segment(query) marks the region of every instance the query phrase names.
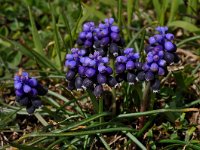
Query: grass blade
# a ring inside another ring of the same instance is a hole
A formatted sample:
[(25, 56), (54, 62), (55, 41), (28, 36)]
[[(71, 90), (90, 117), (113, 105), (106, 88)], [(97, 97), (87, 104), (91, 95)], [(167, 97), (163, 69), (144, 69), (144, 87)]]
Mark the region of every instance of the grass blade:
[(47, 150), (51, 150), (55, 148), (53, 147), (60, 143), (66, 141), (66, 138), (64, 137), (62, 137), (58, 139), (51, 143), (46, 149)]
[(112, 114), (108, 113), (105, 112), (100, 114), (94, 115), (83, 120), (79, 122), (74, 123), (60, 130), (56, 130), (56, 133), (64, 132), (65, 131), (70, 130), (77, 127), (85, 124), (97, 119), (104, 116), (108, 116)]
[(118, 0), (118, 25), (121, 31), (122, 18), (122, 0)]
[(160, 109), (148, 111), (142, 112), (132, 113), (126, 114), (122, 114), (117, 116), (117, 119), (123, 118), (136, 117), (148, 115), (158, 114), (159, 113), (174, 112), (189, 112), (193, 111), (195, 112), (199, 111), (198, 108), (186, 108), (182, 109)]
[(99, 136), (99, 138), (107, 150), (111, 150), (110, 146), (108, 144), (103, 137), (104, 136)]
[(40, 114), (41, 113), (36, 112), (35, 114), (34, 112), (35, 117), (40, 121), (43, 126), (48, 126), (49, 125), (46, 121)]
[(142, 35), (139, 49), (140, 54), (142, 57), (141, 53), (145, 50), (143, 50), (144, 48), (144, 44), (146, 33), (145, 29), (142, 33)]
[(60, 70), (58, 69), (56, 65), (55, 65), (46, 57), (33, 50), (30, 50), (26, 48), (26, 47), (22, 45), (17, 42), (10, 40), (5, 37), (0, 35), (0, 39), (1, 38), (4, 40), (9, 42), (13, 47), (18, 48), (18, 50), (22, 52), (25, 55), (31, 58), (32, 59), (34, 59), (35, 58), (39, 65), (43, 65), (44, 67), (48, 67), (52, 69), (53, 70), (57, 71), (58, 74), (62, 74)]
[(147, 150), (143, 144), (132, 134), (130, 132), (126, 133), (124, 132), (137, 146), (141, 148), (141, 150)]
[(120, 126), (123, 127), (125, 126), (121, 123), (115, 122), (107, 122), (99, 123), (95, 122), (93, 123), (84, 129), (90, 130), (89, 129), (91, 130), (95, 128), (102, 128), (107, 126), (112, 127), (110, 126), (114, 127), (118, 126), (119, 128)]
[(110, 7), (116, 7), (117, 5), (117, 1), (115, 0), (106, 0), (108, 1), (103, 0), (99, 0), (99, 2), (105, 5), (108, 5)]
[(171, 150), (178, 149), (176, 148), (182, 146), (179, 144), (171, 144), (167, 146), (162, 149), (163, 150)]
[(165, 16), (168, 5), (169, 0), (168, 2), (168, 0), (166, 0), (162, 1), (162, 3), (161, 8), (162, 6), (161, 10), (160, 19), (159, 20), (161, 26), (162, 24), (162, 27), (165, 23)]
[(168, 21), (168, 24), (173, 21), (175, 16), (178, 9), (179, 4), (179, 0), (173, 0), (172, 2), (171, 0), (170, 14)]
[(191, 41), (200, 39), (200, 35), (199, 35), (185, 39), (175, 45), (177, 45), (177, 47), (179, 47), (186, 43)]
[(139, 137), (147, 130), (157, 116), (156, 114), (155, 116), (151, 116), (149, 120), (147, 121), (149, 122), (146, 122), (142, 129), (141, 129), (138, 131), (136, 136)]
[(70, 40), (70, 48), (72, 48), (73, 44), (73, 39), (71, 30), (69, 25), (69, 21), (68, 20), (66, 15), (65, 17), (64, 10), (61, 10), (60, 12), (64, 22), (66, 29), (67, 33), (69, 34)]
[(87, 90), (88, 93), (93, 105), (95, 112), (98, 113), (99, 107), (97, 100), (93, 93), (89, 90)]
[[(188, 0), (188, 2), (187, 6), (188, 4), (187, 9), (187, 14), (191, 16), (196, 15), (197, 15), (199, 2), (198, 0)], [(187, 18), (189, 17), (185, 18), (186, 21), (191, 23), (194, 24), (195, 24), (196, 20), (197, 19), (192, 19), (192, 17)]]
[(22, 150), (44, 150), (41, 148), (31, 146), (27, 146), (23, 144), (24, 145), (15, 143), (10, 143), (11, 146), (18, 148)]
[(143, 31), (146, 27), (143, 27), (143, 28), (139, 30), (131, 40), (127, 45), (126, 48), (133, 46), (132, 45), (138, 37)]
[(58, 62), (59, 69), (61, 69), (63, 65), (62, 66), (61, 53), (61, 48), (59, 40), (59, 33), (58, 28), (56, 24), (55, 15), (54, 10), (51, 4), (49, 4), (50, 6), (51, 11), (52, 15), (53, 24), (54, 34), (54, 40), (55, 42), (54, 49), (56, 52), (56, 56), (58, 60), (59, 64)]
[(161, 9), (161, 5), (159, 1), (160, 0), (153, 0), (153, 3), (154, 9), (156, 12), (158, 22), (160, 19)]
[[(21, 109), (18, 110), (13, 111), (15, 112), (4, 113), (6, 114), (2, 113), (1, 111), (0, 118), (0, 130), (4, 128), (4, 127), (8, 125), (8, 123), (12, 121), (12, 119), (13, 121), (16, 116), (17, 112), (19, 112)], [(5, 115), (5, 118), (4, 116)]]
[(180, 145), (189, 147), (195, 150), (199, 150), (200, 148), (200, 146), (195, 145), (184, 141), (178, 140), (164, 139), (166, 140), (160, 140), (159, 143), (165, 144), (163, 143), (168, 144), (180, 144)]
[(44, 56), (45, 55), (43, 49), (40, 39), (36, 26), (33, 18), (32, 13), (29, 6), (28, 5), (29, 19), (30, 17), (31, 26), (31, 30), (33, 38), (34, 43), (36, 50), (35, 48), (36, 52), (37, 52), (41, 55)]
[(190, 107), (195, 105), (200, 104), (200, 99), (197, 99), (197, 100), (190, 102), (192, 103), (185, 104), (184, 108), (185, 107), (186, 109), (186, 107)]
[(134, 3), (133, 5), (134, 0), (128, 0), (127, 5), (128, 21), (128, 27), (130, 27), (131, 26), (132, 16), (133, 11), (133, 7)]
[(87, 10), (90, 15), (94, 15), (100, 19), (103, 20), (106, 18), (106, 14), (105, 16), (103, 12), (102, 14), (102, 12), (97, 10), (96, 7), (96, 5), (90, 6), (86, 5), (85, 3), (81, 3), (83, 7)]
[(27, 142), (27, 146), (35, 145), (45, 140), (47, 138), (45, 137), (41, 137), (39, 138), (34, 138), (36, 139), (29, 141), (31, 142)]
[(55, 100), (50, 97), (46, 96), (42, 97), (44, 98), (46, 103), (50, 104), (52, 107), (59, 108), (61, 107)]
[(170, 27), (171, 26), (178, 27), (182, 28), (191, 32), (200, 32), (200, 28), (199, 28), (193, 24), (185, 21), (179, 20), (171, 22), (167, 25)]
[(112, 132), (125, 131), (129, 132), (133, 131), (133, 129), (126, 127), (119, 127), (121, 128), (116, 128), (100, 129), (96, 130), (82, 131), (71, 132), (61, 133), (35, 133), (27, 134), (23, 136), (17, 140), (19, 142), (27, 138), (32, 137), (64, 137), (73, 136), (77, 136), (92, 135), (100, 133), (108, 133)]
[(72, 30), (72, 36), (74, 40), (76, 36), (77, 28), (79, 27), (79, 23), (80, 23), (83, 15), (82, 12), (83, 14), (82, 10), (83, 12), (80, 0), (79, 1), (79, 16), (73, 29)]
[(50, 90), (48, 90), (48, 94), (57, 98), (65, 102), (66, 103), (70, 102), (69, 101), (68, 99), (61, 95), (57, 93)]
[(133, 1), (135, 0), (128, 0), (127, 5), (127, 13), (128, 17), (127, 15), (128, 22), (127, 20), (127, 26), (128, 38), (131, 39), (132, 35), (130, 30), (131, 26), (132, 19), (133, 13), (134, 5), (136, 1), (137, 0)]

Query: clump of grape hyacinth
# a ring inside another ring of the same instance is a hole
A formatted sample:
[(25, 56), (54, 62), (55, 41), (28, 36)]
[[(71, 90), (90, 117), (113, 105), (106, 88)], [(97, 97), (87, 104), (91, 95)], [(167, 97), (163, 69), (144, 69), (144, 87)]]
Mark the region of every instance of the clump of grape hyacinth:
[(93, 91), (94, 95), (98, 97), (103, 91), (103, 85), (107, 84), (111, 87), (116, 87), (118, 83), (114, 77), (112, 76), (113, 72), (112, 68), (108, 65), (110, 60), (108, 56), (115, 57), (122, 54), (123, 39), (121, 38), (120, 33), (119, 27), (114, 25), (114, 18), (105, 19), (103, 23), (101, 23), (97, 26), (94, 25), (94, 22), (88, 22), (83, 24), (82, 32), (80, 32), (77, 40), (78, 48), (71, 48), (71, 54), (67, 54), (66, 57), (65, 65), (68, 69), (66, 74), (66, 78), (68, 82), (68, 89), (73, 90), (75, 89), (80, 90), (84, 89)]
[(46, 94), (48, 90), (45, 88), (39, 83), (38, 82), (36, 78), (30, 77), (28, 73), (26, 72), (21, 72), (23, 73), (14, 76), (14, 85), (16, 96), (16, 100), (20, 105), (25, 106), (26, 106), (27, 112), (30, 114), (34, 113), (35, 109), (36, 109), (43, 105), (42, 104), (41, 100), (39, 96), (42, 96)]
[(167, 33), (168, 29), (167, 27), (160, 27), (160, 26), (155, 29), (159, 32), (155, 35), (150, 37), (149, 40), (149, 44), (146, 48), (145, 50), (147, 54), (146, 58), (146, 62), (144, 63), (142, 69), (144, 70), (140, 72), (137, 77), (138, 80), (142, 81), (147, 80), (145, 81), (150, 81), (153, 92), (158, 92), (160, 87), (160, 81), (158, 78), (158, 76), (164, 76), (168, 74), (167, 66), (177, 62), (179, 61), (178, 57), (176, 53), (176, 46), (173, 42), (174, 38), (174, 35), (170, 33)]
[[(164, 76), (168, 74), (167, 66), (172, 64), (178, 62), (178, 57), (176, 53), (176, 46), (173, 42), (174, 38), (173, 34), (167, 32), (169, 28), (165, 27), (160, 27), (160, 26), (156, 28), (157, 33), (149, 38), (149, 45), (145, 48), (146, 56), (145, 62), (141, 62), (140, 59), (139, 53), (134, 52), (134, 48), (128, 48), (124, 49), (124, 41), (120, 34), (120, 30), (118, 26), (114, 25), (114, 18), (107, 18), (102, 22), (95, 26), (94, 22), (88, 22), (83, 24), (82, 32), (80, 32), (77, 40), (78, 48), (71, 48), (71, 54), (67, 54), (66, 57), (65, 65), (68, 69), (66, 76), (68, 83), (68, 89), (73, 90), (75, 89), (80, 90), (84, 89), (93, 91), (94, 95), (98, 97), (102, 94), (104, 85), (107, 85), (111, 87), (115, 87), (123, 81), (133, 84), (140, 81), (142, 82), (145, 81), (150, 82), (153, 92), (159, 91), (160, 83), (159, 76)], [(115, 63), (112, 70), (110, 60)], [(112, 75), (114, 71), (115, 76)]]

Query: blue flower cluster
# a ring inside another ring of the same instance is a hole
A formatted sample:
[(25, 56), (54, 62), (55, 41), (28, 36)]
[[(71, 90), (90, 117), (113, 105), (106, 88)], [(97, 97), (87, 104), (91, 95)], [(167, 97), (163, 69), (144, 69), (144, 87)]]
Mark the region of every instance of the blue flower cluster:
[(160, 82), (158, 78), (158, 76), (164, 76), (168, 73), (167, 66), (173, 63), (177, 63), (179, 60), (177, 54), (175, 53), (176, 51), (176, 46), (173, 42), (174, 38), (174, 35), (170, 33), (167, 33), (168, 29), (167, 27), (160, 27), (160, 26), (155, 29), (159, 32), (155, 35), (149, 38), (149, 44), (146, 48), (145, 50), (147, 54), (146, 61), (143, 65), (142, 69), (144, 70), (140, 72), (137, 77), (138, 80), (142, 81), (146, 80), (151, 82), (151, 86), (154, 92), (156, 92), (158, 91), (160, 86)]
[[(68, 67), (68, 71), (66, 75), (66, 79), (68, 80), (68, 90), (79, 89), (88, 89), (93, 91), (96, 96), (100, 96), (103, 91), (103, 87), (102, 85), (106, 84), (112, 87), (123, 81), (133, 84), (138, 81), (147, 81), (151, 83), (151, 87), (154, 92), (156, 92), (159, 90), (160, 84), (159, 76), (164, 76), (168, 73), (167, 66), (173, 63), (178, 62), (178, 57), (176, 53), (176, 46), (173, 42), (174, 38), (174, 35), (170, 33), (167, 33), (168, 29), (167, 27), (157, 27), (156, 29), (158, 33), (156, 35), (149, 37), (149, 45), (145, 49), (146, 54), (147, 54), (145, 62), (143, 63), (139, 61), (140, 58), (139, 53), (135, 53), (133, 48), (129, 48), (123, 49), (124, 44), (124, 40), (120, 35), (120, 30), (118, 26), (114, 25), (114, 18), (105, 19), (103, 23), (99, 23), (99, 25), (95, 26), (94, 22), (88, 22), (83, 25), (83, 31), (79, 34), (77, 42), (80, 48), (71, 48), (71, 54), (66, 54), (66, 61), (64, 65)], [(114, 59), (115, 63), (112, 69), (109, 65), (110, 58)], [(115, 75), (113, 78), (113, 71)]]
[(84, 24), (83, 23), (83, 28), (78, 37), (77, 44), (82, 46), (82, 45), (86, 48), (91, 48), (93, 46), (94, 38), (93, 34), (95, 27), (95, 26), (94, 22), (88, 22)]
[(124, 80), (131, 84), (134, 84), (136, 82), (136, 78), (137, 70), (140, 70), (142, 65), (139, 61), (139, 53), (134, 53), (134, 49), (132, 48), (127, 48), (123, 51), (123, 55), (121, 55), (117, 57), (116, 58), (115, 70), (117, 75), (116, 76), (117, 81), (120, 82)]
[(100, 96), (103, 91), (103, 89), (102, 85), (104, 84), (108, 84), (111, 86), (115, 86), (117, 83), (111, 75), (112, 75), (113, 71), (111, 67), (109, 67), (109, 61), (108, 57), (102, 57), (98, 51), (95, 51), (94, 54), (85, 55), (85, 50), (76, 48), (72, 48), (71, 51), (72, 53), (66, 55), (66, 59), (65, 64), (69, 69), (66, 75), (66, 79), (68, 80), (68, 89), (71, 90), (75, 89), (79, 90), (83, 89), (92, 90), (97, 97)]
[(120, 52), (120, 47), (124, 45), (124, 41), (121, 37), (120, 34), (120, 30), (118, 26), (113, 25), (114, 21), (114, 19), (113, 18), (109, 18), (104, 20), (104, 23), (100, 23), (97, 27), (95, 27), (94, 22), (88, 22), (84, 24), (83, 23), (83, 28), (78, 37), (77, 43), (78, 45), (83, 47), (84, 49), (88, 51), (89, 50), (90, 52), (97, 51), (101, 54), (99, 55), (105, 56), (110, 53), (112, 55), (117, 56)]
[(98, 27), (96, 29), (95, 27), (94, 33), (95, 45), (96, 43), (95, 47), (106, 47), (108, 46), (112, 43), (116, 43), (120, 42), (121, 38), (119, 32), (120, 32), (120, 28), (119, 30), (118, 26), (113, 25), (114, 21), (114, 19), (112, 18), (107, 18), (109, 19), (105, 19), (104, 23), (100, 23)]
[(112, 87), (116, 86), (118, 83), (114, 77), (112, 76), (113, 72), (112, 68), (109, 65), (109, 56), (117, 56), (121, 53), (124, 40), (121, 38), (120, 33), (119, 27), (114, 25), (114, 18), (110, 18), (103, 20), (105, 21), (97, 26), (95, 26), (94, 22), (88, 22), (83, 24), (82, 32), (80, 32), (78, 38), (77, 43), (79, 48), (71, 48), (71, 54), (67, 54), (66, 57), (65, 65), (68, 69), (66, 76), (68, 83), (68, 90), (78, 89), (77, 90), (83, 89), (92, 90), (96, 97), (100, 96), (103, 91), (103, 87), (102, 85), (106, 84)]
[(42, 96), (46, 94), (47, 93), (47, 89), (43, 87), (40, 83), (38, 83), (37, 79), (29, 77), (29, 74), (26, 72), (22, 72), (21, 75), (15, 75), (14, 78), (14, 85), (16, 96), (16, 100), (20, 105), (25, 106), (26, 106), (27, 112), (30, 114), (34, 113), (35, 109), (40, 107), (42, 104), (42, 103), (39, 96)]

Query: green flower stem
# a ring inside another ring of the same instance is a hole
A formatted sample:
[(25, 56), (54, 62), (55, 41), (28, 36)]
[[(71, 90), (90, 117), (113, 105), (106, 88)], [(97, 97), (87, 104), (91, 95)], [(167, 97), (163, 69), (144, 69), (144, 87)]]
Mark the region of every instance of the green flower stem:
[[(98, 109), (99, 114), (102, 114), (103, 112), (103, 98), (100, 98), (99, 101), (99, 111)], [(100, 117), (99, 120), (100, 123), (102, 123), (104, 119), (102, 118), (104, 117)]]
[[(147, 109), (148, 109), (150, 102), (150, 82), (148, 82), (145, 87), (142, 100), (140, 104), (140, 112), (145, 112), (146, 110)], [(142, 129), (144, 125), (145, 121), (145, 116), (143, 116), (139, 118), (139, 129)]]
[(148, 118), (148, 122), (145, 123), (144, 127), (140, 130), (138, 132), (136, 136), (139, 137), (147, 130), (157, 116), (158, 115), (153, 115), (155, 116), (151, 116), (149, 120)]
[(92, 102), (95, 112), (98, 113), (99, 111), (99, 109), (98, 106), (99, 108), (97, 100), (95, 96), (92, 92), (93, 91), (87, 90), (88, 93)]
[(114, 88), (112, 88), (112, 96), (113, 94), (112, 101), (112, 115), (115, 116), (116, 114), (116, 89)]
[(149, 105), (149, 110), (153, 110), (155, 101), (156, 101), (155, 95), (157, 94), (155, 93), (151, 93), (151, 97)]
[[(116, 114), (116, 90), (114, 86), (112, 89), (112, 104), (111, 109), (112, 107), (112, 113), (114, 117)], [(114, 58), (111, 58), (111, 66), (113, 70), (114, 78), (116, 74), (115, 73), (115, 65)]]
[(148, 111), (142, 112), (133, 113), (125, 114), (118, 115), (116, 118), (118, 119), (127, 118), (137, 117), (150, 115), (162, 113), (171, 112), (197, 112), (199, 111), (198, 108), (184, 108), (182, 109), (160, 109)]

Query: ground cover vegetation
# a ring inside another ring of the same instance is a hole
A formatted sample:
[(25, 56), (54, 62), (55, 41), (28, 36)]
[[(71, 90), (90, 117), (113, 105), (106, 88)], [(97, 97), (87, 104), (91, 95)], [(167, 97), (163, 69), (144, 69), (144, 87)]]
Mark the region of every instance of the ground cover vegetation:
[(200, 150), (200, 121), (199, 117), (200, 89), (200, 13), (200, 0), (146, 0), (142, 1), (136, 0), (94, 0), (76, 0), (55, 0), (45, 1), (23, 0), (1, 0), (0, 5), (0, 149), (39, 149), (143, 149), (161, 149), (165, 150), (176, 149)]

